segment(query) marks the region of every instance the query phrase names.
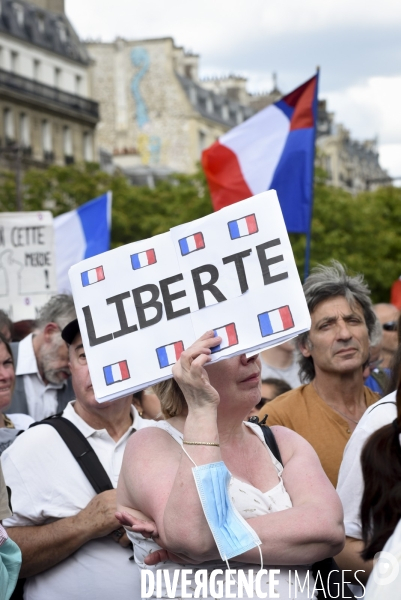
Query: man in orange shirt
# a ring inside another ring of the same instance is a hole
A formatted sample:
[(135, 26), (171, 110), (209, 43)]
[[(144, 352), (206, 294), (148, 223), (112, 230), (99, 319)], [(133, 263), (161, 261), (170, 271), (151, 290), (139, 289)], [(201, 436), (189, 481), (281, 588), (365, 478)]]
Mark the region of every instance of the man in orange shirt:
[(310, 442), (320, 458), (323, 468), (335, 487), (345, 446), (366, 408), (378, 400), (379, 396), (363, 385), (363, 369), (369, 359), (370, 338), (378, 324), (369, 295), (369, 291), (361, 276), (350, 277), (341, 264), (334, 261), (330, 267), (320, 266), (314, 269), (304, 284), (304, 291), (312, 321), (310, 331), (300, 335), (297, 341), (300, 352), (300, 375), (303, 385), (276, 398), (262, 408), (259, 417), (268, 414), (267, 425), (283, 425), (297, 432)]

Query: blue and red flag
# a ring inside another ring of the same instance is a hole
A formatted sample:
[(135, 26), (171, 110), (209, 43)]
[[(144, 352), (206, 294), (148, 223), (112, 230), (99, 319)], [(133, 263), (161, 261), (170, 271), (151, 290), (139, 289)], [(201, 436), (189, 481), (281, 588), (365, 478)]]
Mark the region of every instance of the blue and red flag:
[(202, 164), (210, 189), (214, 210), (218, 210), (224, 207), (269, 189), (275, 189), (278, 195), (287, 230), (296, 233), (308, 233), (310, 228), (313, 193), (313, 175), (315, 132), (317, 120), (318, 73), (315, 76), (277, 102), (265, 108), (246, 121), (225, 134), (202, 154)]

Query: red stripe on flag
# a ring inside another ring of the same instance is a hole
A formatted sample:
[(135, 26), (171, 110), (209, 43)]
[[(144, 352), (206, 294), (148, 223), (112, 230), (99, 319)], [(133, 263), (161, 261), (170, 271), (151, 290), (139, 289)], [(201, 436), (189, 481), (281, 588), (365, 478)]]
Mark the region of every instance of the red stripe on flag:
[(234, 345), (238, 343), (237, 335), (235, 325), (236, 324), (232, 323), (226, 326), (226, 330), (228, 341), (230, 346)]
[(124, 380), (129, 378), (130, 377), (129, 374), (127, 363), (126, 361), (121, 361), (119, 364), (121, 372), (122, 379)]
[(97, 277), (97, 281), (105, 280), (104, 273), (102, 265), (101, 267), (97, 267), (96, 270)]
[(315, 76), (286, 96), (280, 100), (295, 109), (291, 119), (290, 130), (309, 128), (314, 127), (314, 119), (313, 106), (317, 82), (317, 76)]
[(221, 144), (217, 141), (209, 148), (203, 151), (202, 156), (202, 166), (206, 176), (212, 199), (213, 207), (215, 211), (232, 204), (250, 197), (253, 195), (245, 180), (236, 154), (230, 149)]
[(201, 249), (205, 247), (204, 241), (202, 233), (196, 233), (195, 235), (194, 233), (194, 238), (195, 244), (197, 249)]
[(182, 341), (174, 343), (174, 345), (175, 353), (177, 361), (179, 360), (181, 354), (184, 350), (184, 349)]
[(156, 258), (154, 249), (149, 249), (151, 250), (147, 250), (146, 253), (148, 261), (148, 265), (155, 264), (156, 262)]
[(258, 229), (255, 215), (250, 215), (246, 217), (245, 216), (249, 234), (257, 233)]
[(294, 327), (294, 325), (291, 313), (288, 305), (283, 307), (279, 308), (279, 312), (283, 323), (284, 330)]

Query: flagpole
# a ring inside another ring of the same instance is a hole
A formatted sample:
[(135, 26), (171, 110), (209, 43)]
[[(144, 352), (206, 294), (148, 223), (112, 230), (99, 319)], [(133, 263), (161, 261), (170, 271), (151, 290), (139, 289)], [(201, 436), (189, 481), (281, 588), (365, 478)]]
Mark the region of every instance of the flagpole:
[(313, 150), (312, 170), (311, 183), (312, 187), (311, 192), (311, 200), (310, 217), (309, 228), (307, 233), (306, 242), (305, 256), (304, 271), (304, 282), (309, 274), (310, 261), (311, 245), (311, 236), (313, 211), (314, 197), (314, 172), (315, 164), (316, 142), (316, 136), (318, 121), (318, 89), (320, 69), (319, 65), (316, 69), (317, 73), (316, 92), (316, 115), (314, 131)]

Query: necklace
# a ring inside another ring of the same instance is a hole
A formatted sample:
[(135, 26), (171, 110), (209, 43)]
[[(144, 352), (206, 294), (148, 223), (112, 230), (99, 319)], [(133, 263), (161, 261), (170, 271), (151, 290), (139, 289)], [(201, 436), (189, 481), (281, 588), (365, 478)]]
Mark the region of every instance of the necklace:
[[(347, 419), (357, 425), (359, 423), (360, 419), (356, 420), (349, 416), (344, 413), (327, 402), (325, 403), (333, 410), (338, 413), (346, 419)], [(315, 381), (312, 382), (312, 383), (318, 395), (321, 397), (318, 391)]]
[(351, 421), (355, 424), (357, 425), (359, 423), (360, 419), (356, 420), (347, 415), (346, 415), (336, 408), (328, 404), (331, 408), (337, 412), (342, 416), (347, 419)]

